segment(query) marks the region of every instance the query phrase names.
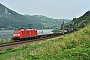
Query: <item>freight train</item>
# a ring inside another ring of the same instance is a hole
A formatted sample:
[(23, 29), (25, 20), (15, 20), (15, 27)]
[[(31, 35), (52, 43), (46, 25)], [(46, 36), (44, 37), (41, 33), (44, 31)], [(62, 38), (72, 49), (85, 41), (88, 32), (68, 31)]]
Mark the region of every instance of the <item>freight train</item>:
[[(35, 38), (34, 39), (36, 38), (45, 37), (58, 35), (62, 35), (64, 34), (60, 32), (61, 33), (54, 34), (50, 34), (38, 35), (38, 33), (36, 29), (23, 29), (23, 28), (18, 30), (14, 30), (13, 35), (13, 39), (16, 41), (17, 40), (21, 41), (19, 40), (31, 39)], [(64, 33), (65, 34), (75, 31), (74, 29), (65, 29), (66, 31)]]

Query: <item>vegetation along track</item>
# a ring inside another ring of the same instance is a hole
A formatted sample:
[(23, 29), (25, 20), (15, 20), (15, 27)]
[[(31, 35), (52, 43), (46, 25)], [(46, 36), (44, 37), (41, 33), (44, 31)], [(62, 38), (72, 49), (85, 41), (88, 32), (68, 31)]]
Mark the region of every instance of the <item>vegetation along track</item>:
[(58, 34), (49, 34), (37, 36), (39, 37), (36, 39), (27, 40), (23, 41), (13, 42), (4, 43), (0, 44), (0, 50), (3, 50), (15, 47), (22, 46), (24, 44), (31, 44), (35, 42), (43, 41), (49, 39), (57, 37), (63, 34), (60, 34), (62, 33)]

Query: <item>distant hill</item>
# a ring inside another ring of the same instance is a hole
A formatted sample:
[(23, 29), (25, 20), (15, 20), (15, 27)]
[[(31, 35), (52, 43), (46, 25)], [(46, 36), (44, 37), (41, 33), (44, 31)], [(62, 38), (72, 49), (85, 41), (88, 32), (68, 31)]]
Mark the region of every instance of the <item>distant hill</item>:
[(73, 18), (73, 20), (65, 25), (65, 27), (75, 27), (73, 28), (77, 27), (82, 28), (86, 25), (90, 23), (90, 11), (87, 11), (85, 14), (78, 18)]
[(37, 28), (37, 24), (39, 29), (39, 26), (41, 29), (43, 25), (44, 28), (52, 28), (50, 29), (55, 28), (60, 28), (62, 23), (62, 20), (64, 20), (66, 24), (67, 23), (71, 21), (72, 20), (66, 19), (57, 19), (49, 18), (45, 16), (39, 15), (35, 15), (31, 16), (29, 15), (25, 15), (26, 17), (30, 19), (33, 23), (32, 24), (33, 27), (34, 25), (33, 24), (35, 24)]
[[(60, 27), (62, 23), (63, 22), (59, 20), (61, 19), (56, 19), (45, 17), (47, 16), (37, 15), (32, 15), (34, 16), (26, 15), (22, 15), (12, 10), (11, 10), (0, 3), (0, 29), (10, 29), (23, 28), (28, 28), (29, 24), (31, 28), (40, 29), (42, 28), (42, 25), (44, 29), (51, 28), (60, 28)], [(67, 23), (71, 21), (72, 20), (64, 19), (65, 21), (65, 23)]]
[[(24, 26), (25, 28), (26, 24), (30, 23), (29, 20), (29, 19), (22, 15), (17, 13), (16, 12), (9, 9), (1, 4), (0, 5), (0, 28), (4, 28), (7, 29), (5, 28), (10, 29), (15, 28), (19, 28)], [(25, 22), (24, 23), (24, 21), (25, 21)]]

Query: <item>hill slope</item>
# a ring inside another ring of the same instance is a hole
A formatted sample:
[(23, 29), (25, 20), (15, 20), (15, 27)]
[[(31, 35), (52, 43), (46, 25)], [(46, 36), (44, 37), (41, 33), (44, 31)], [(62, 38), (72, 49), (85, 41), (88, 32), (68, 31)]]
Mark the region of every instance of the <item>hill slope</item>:
[[(42, 29), (42, 26), (43, 26), (43, 28), (48, 28), (48, 29), (50, 28), (50, 29), (53, 29), (54, 28), (55, 29), (55, 28), (60, 28), (62, 23), (62, 20), (64, 20), (65, 21), (65, 23), (67, 23), (70, 22), (71, 20), (68, 19), (53, 19), (53, 18), (49, 18), (50, 17), (42, 16), (42, 15), (33, 15), (33, 16), (30, 16), (30, 15), (25, 15), (26, 17), (29, 18), (31, 22), (32, 21), (33, 23), (32, 23), (32, 26), (35, 26), (36, 25), (36, 27), (40, 27)], [(34, 25), (34, 24), (36, 24)], [(37, 26), (37, 25), (39, 25)]]
[(83, 60), (87, 59), (85, 60), (90, 60), (90, 42), (89, 44), (90, 40), (90, 37), (89, 39), (90, 35), (90, 25), (89, 25), (83, 29), (80, 30), (76, 32), (62, 36), (61, 36), (57, 38), (41, 44), (38, 46), (41, 46), (36, 48), (38, 49), (34, 51), (33, 54), (28, 54), (24, 56), (28, 56), (29, 58), (27, 58), (27, 57), (25, 58), (30, 59), (30, 57), (32, 57), (33, 56), (35, 60), (35, 58), (43, 60), (49, 59), (47, 60)]
[[(60, 19), (47, 18), (49, 17), (38, 15), (31, 16), (29, 15), (22, 15), (16, 12), (11, 10), (0, 3), (0, 29), (5, 29), (3, 28), (8, 29), (22, 28), (20, 27), (24, 28), (28, 28), (28, 25), (31, 25), (31, 28), (41, 29), (42, 27), (43, 25), (44, 27), (43, 28), (60, 28), (60, 25), (63, 23), (58, 20)], [(66, 23), (71, 21), (66, 19), (65, 21)], [(46, 22), (47, 22), (47, 23), (46, 24)]]
[(85, 26), (90, 23), (90, 11), (87, 11), (85, 14), (78, 18), (73, 18), (73, 20), (69, 23), (64, 26), (66, 27), (75, 27), (73, 28), (77, 27), (81, 28)]
[[(29, 21), (29, 19), (22, 15), (17, 13), (16, 12), (11, 10), (4, 6), (5, 5), (0, 4), (0, 28), (19, 28), (21, 26), (25, 26), (23, 27), (27, 26), (25, 24), (31, 23)], [(24, 21), (25, 21), (25, 22), (24, 23)]]

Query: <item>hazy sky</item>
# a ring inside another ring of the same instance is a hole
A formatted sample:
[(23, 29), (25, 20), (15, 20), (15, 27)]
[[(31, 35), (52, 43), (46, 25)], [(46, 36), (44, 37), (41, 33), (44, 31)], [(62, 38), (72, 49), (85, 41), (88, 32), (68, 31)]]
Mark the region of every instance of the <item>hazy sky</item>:
[(82, 15), (87, 11), (90, 10), (90, 0), (0, 0), (0, 4), (1, 3), (12, 10), (13, 10), (21, 14), (37, 15), (42, 15), (52, 18), (58, 18), (63, 19), (63, 18), (67, 19), (71, 19), (75, 17), (78, 17)]

